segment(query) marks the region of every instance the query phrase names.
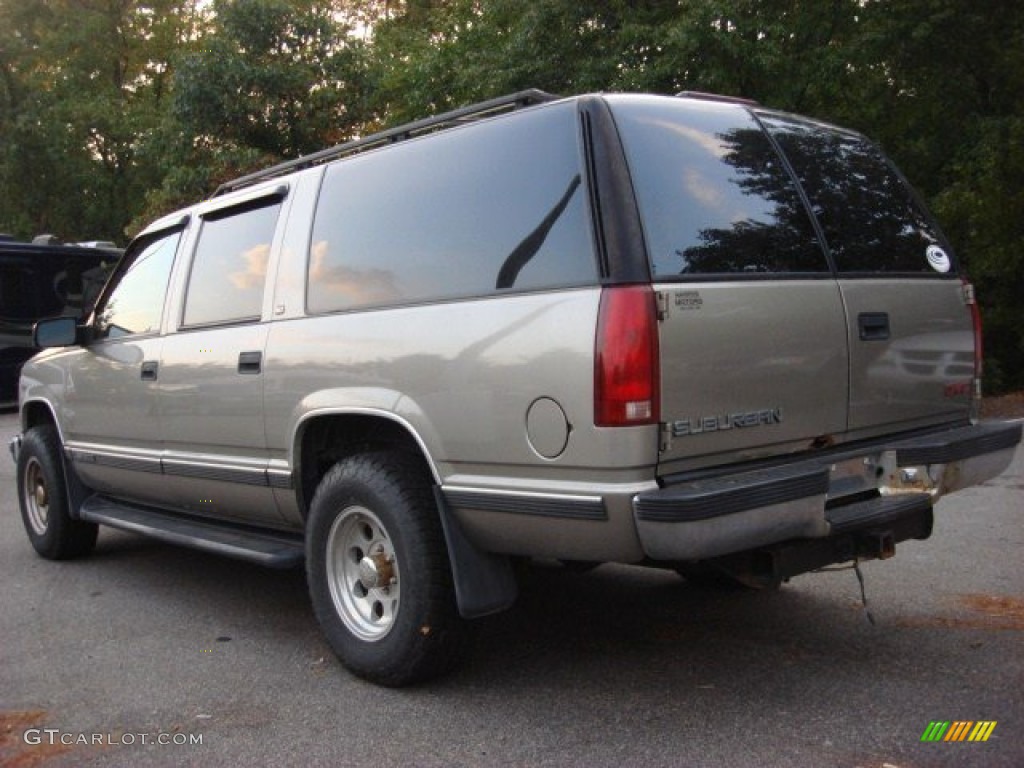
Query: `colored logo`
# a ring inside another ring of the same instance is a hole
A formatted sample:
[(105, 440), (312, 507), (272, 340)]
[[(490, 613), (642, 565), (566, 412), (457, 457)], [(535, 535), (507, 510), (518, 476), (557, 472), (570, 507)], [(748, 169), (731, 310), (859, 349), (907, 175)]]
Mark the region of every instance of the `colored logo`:
[(997, 721), (932, 721), (925, 730), (921, 737), (921, 742), (962, 742), (966, 741), (973, 742), (983, 742), (988, 740), (997, 725)]

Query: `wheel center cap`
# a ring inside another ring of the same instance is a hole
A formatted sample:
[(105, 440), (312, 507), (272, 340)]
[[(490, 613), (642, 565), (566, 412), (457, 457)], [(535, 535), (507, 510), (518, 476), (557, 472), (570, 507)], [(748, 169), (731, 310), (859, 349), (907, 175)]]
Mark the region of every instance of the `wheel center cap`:
[(392, 582), (394, 573), (392, 563), (383, 552), (364, 556), (359, 563), (359, 580), (367, 590), (389, 586)]
[(38, 484), (35, 489), (34, 493), (36, 504), (41, 507), (45, 507), (48, 502), (48, 497), (45, 486), (41, 484)]

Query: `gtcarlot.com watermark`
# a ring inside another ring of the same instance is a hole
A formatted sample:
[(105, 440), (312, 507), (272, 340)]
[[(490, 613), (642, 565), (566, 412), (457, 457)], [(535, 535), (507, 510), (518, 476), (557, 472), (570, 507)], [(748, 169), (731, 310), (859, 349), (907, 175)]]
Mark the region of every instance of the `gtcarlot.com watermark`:
[(44, 745), (51, 746), (146, 746), (152, 745), (165, 746), (195, 746), (203, 744), (203, 734), (176, 732), (144, 733), (96, 733), (70, 732), (52, 728), (30, 728), (23, 732), (23, 743), (32, 746)]

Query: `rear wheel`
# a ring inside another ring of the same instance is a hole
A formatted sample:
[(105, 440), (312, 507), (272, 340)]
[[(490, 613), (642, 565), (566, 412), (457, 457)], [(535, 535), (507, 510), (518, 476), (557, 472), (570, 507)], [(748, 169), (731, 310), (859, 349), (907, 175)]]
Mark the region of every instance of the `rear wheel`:
[(73, 519), (70, 515), (67, 487), (60, 450), (60, 438), (54, 425), (41, 425), (29, 429), (24, 435), (17, 463), (17, 479), (20, 509), (25, 529), (34, 548), (44, 558), (58, 560), (79, 557), (89, 554), (95, 546), (98, 530), (98, 525)]
[(458, 614), (448, 555), (429, 477), (416, 459), (397, 453), (374, 453), (354, 456), (340, 461), (324, 476), (313, 498), (307, 528), (307, 576), (314, 610), (331, 647), (344, 665), (356, 674), (381, 685), (402, 686), (435, 677), (449, 671), (461, 658), (467, 639), (467, 626)]

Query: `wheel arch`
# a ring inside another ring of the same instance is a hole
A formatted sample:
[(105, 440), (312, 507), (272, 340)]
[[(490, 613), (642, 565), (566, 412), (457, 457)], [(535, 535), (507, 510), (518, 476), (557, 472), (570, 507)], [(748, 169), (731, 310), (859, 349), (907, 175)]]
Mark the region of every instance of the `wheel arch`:
[(508, 557), (481, 552), (465, 535), (449, 509), (440, 488), (443, 479), (421, 436), (409, 422), (387, 411), (361, 409), (357, 410), (320, 412), (305, 418), (296, 431), (293, 450), (297, 502), (303, 519), (307, 519), (313, 495), (324, 476), (341, 459), (355, 454), (382, 450), (399, 452), (413, 457), (432, 478), (438, 514), (443, 528), (460, 614), (465, 618), (475, 618), (505, 610), (515, 601), (518, 591)]
[(307, 517), (310, 503), (321, 480), (334, 464), (348, 456), (371, 451), (392, 450), (416, 457), (437, 486), (441, 484), (441, 475), (422, 438), (409, 422), (393, 413), (372, 409), (320, 411), (308, 414), (297, 426), (293, 443), (293, 473), (299, 508), (303, 518)]
[(59, 460), (64, 473), (69, 507), (69, 514), (72, 519), (78, 519), (78, 511), (83, 501), (92, 493), (79, 477), (65, 449), (65, 436), (54, 406), (50, 401), (40, 398), (36, 398), (21, 404), (21, 424), (23, 433), (34, 427), (52, 425), (56, 431), (60, 449)]
[(22, 404), (21, 411), (21, 428), (23, 432), (33, 427), (45, 424), (51, 424), (55, 426), (63, 441), (63, 435), (52, 404), (45, 400), (35, 399)]

